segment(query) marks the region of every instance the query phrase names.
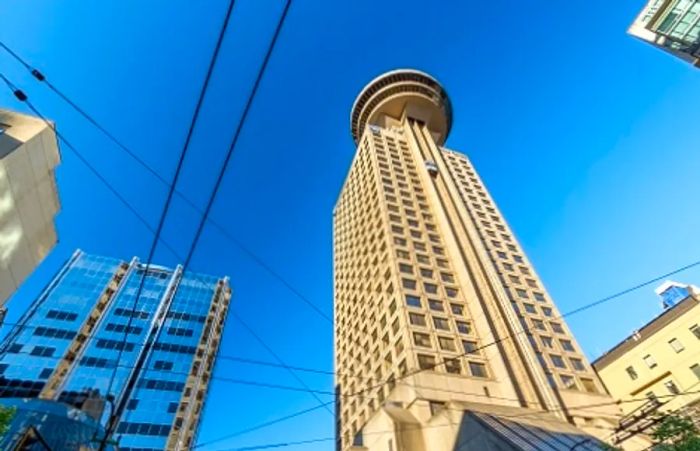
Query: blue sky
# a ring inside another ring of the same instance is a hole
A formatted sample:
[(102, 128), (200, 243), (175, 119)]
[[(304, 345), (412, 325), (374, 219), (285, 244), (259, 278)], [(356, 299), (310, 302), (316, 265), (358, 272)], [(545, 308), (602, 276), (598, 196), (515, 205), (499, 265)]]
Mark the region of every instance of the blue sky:
[[(563, 312), (699, 259), (700, 187), (697, 125), (700, 121), (700, 72), (624, 34), (642, 2), (588, 1), (584, 7), (575, 2), (516, 1), (424, 3), (413, 0), (332, 2), (320, 0), (299, 0), (294, 2), (211, 215), (323, 311), (332, 313), (332, 209), (355, 150), (349, 132), (349, 111), (355, 96), (368, 80), (389, 69), (411, 66), (433, 74), (448, 89), (456, 117), (447, 145), (470, 156)], [(151, 0), (110, 2), (7, 0), (0, 5), (0, 38), (45, 72), (52, 81), (167, 178), (172, 175), (226, 5), (224, 1)], [(191, 266), (199, 272), (230, 276), (235, 289), (233, 307), (288, 364), (332, 370), (332, 327), (215, 230), (207, 227)], [(282, 0), (238, 0), (179, 188), (203, 207), (282, 8)], [(8, 320), (13, 322), (75, 248), (116, 257), (146, 256), (152, 237), (65, 147), (58, 177), (62, 210), (57, 220), (60, 243), (12, 300)], [(154, 225), (166, 194), (165, 188), (5, 55), (0, 53), (0, 67), (61, 130)], [(199, 438), (204, 442), (318, 404), (308, 393), (265, 389), (214, 381)], [(571, 318), (569, 322), (589, 357), (595, 357), (660, 311), (652, 286)], [(333, 417), (322, 410), (205, 449), (333, 436)], [(176, 199), (163, 236), (184, 256), (199, 218), (189, 207)], [(234, 319), (229, 320), (221, 353), (274, 360)], [(220, 361), (217, 375), (299, 386), (286, 371)], [(301, 375), (310, 387), (332, 391), (332, 377)], [(177, 260), (161, 246), (156, 261), (174, 266)], [(675, 279), (700, 284), (700, 270), (680, 274)], [(3, 89), (0, 106), (21, 109)], [(298, 447), (309, 450), (331, 450), (331, 441)]]

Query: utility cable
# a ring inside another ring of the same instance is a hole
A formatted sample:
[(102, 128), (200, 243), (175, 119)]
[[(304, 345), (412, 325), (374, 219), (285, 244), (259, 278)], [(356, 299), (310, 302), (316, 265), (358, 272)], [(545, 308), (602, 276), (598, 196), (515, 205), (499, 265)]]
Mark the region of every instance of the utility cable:
[[(169, 182), (158, 172), (126, 145), (91, 115), (78, 105), (53, 84), (49, 80), (43, 73), (31, 65), (1, 40), (0, 47), (6, 51), (24, 67), (28, 70), (35, 79), (46, 84), (49, 88), (117, 146), (165, 186), (169, 186)], [(333, 319), (286, 280), (263, 260), (237, 239), (220, 223), (209, 217), (207, 221), (258, 265), (284, 286), (298, 298), (305, 303), (321, 317), (332, 324)], [(204, 214), (203, 210), (187, 196), (176, 188), (174, 193), (200, 215)]]
[[(211, 445), (243, 435), (246, 433), (261, 429), (268, 426), (264, 423), (249, 429), (251, 429), (221, 436), (196, 445), (191, 449), (195, 449)], [(579, 409), (594, 408), (644, 401), (648, 398), (630, 398), (617, 401), (610, 401), (603, 403), (595, 403), (572, 406), (572, 408)], [(533, 415), (540, 415), (549, 413), (549, 411), (538, 411), (536, 412), (526, 412), (522, 414), (498, 414), (504, 418), (509, 419), (526, 418)], [(315, 407), (316, 408), (303, 410), (291, 415), (273, 420), (272, 425), (310, 412), (319, 408)], [(686, 392), (679, 394), (660, 395), (659, 398), (673, 398), (678, 396), (694, 394), (700, 394), (700, 390), (693, 392)], [(394, 430), (388, 430), (384, 431), (373, 431), (366, 434), (370, 435), (378, 434), (385, 434), (395, 432)], [(450, 426), (448, 425), (440, 425), (424, 426), (420, 425), (416, 428), (420, 429)], [(446, 409), (464, 413), (464, 409), (444, 407)], [(323, 440), (323, 438), (310, 439), (311, 440)], [(326, 438), (330, 441), (331, 437)], [(260, 450), (265, 448), (256, 448)], [(237, 450), (238, 448), (232, 448)]]
[[(700, 265), (700, 260), (698, 260), (657, 277), (655, 277), (632, 287), (584, 305), (564, 314), (551, 318), (550, 322), (566, 318), (611, 301), (626, 294), (667, 278), (673, 275)], [(359, 394), (384, 386), (389, 383), (408, 378), (424, 371), (432, 370), (446, 364), (449, 359), (446, 359), (406, 373), (397, 377), (392, 376), (382, 383), (371, 386), (354, 393)], [(488, 347), (496, 345), (506, 340), (513, 338), (519, 335), (537, 330), (533, 328), (524, 328), (513, 334), (503, 336), (493, 341), (466, 352), (450, 357), (453, 359), (470, 355), (478, 352)]]
[[(179, 156), (173, 179), (170, 185), (154, 237), (134, 300), (131, 312), (135, 312), (145, 284), (146, 278), (153, 260), (172, 200), (175, 188), (179, 180), (201, 110), (220, 52), (236, 0), (229, 0), (225, 15), (213, 52), (210, 58), (205, 76), (195, 106), (184, 143)], [(130, 378), (114, 410), (111, 414), (106, 428), (105, 435), (98, 450), (102, 451), (115, 429), (120, 415), (128, 398), (128, 391), (132, 389), (136, 382), (134, 378)], [(124, 335), (123, 343), (128, 339), (128, 332), (134, 317), (130, 315)], [(109, 396), (116, 374), (116, 367), (109, 381), (107, 393)], [(118, 350), (117, 363), (121, 358), (124, 347), (123, 345)], [(140, 356), (138, 366), (144, 363)], [(136, 374), (139, 373), (140, 368), (136, 368)]]
[[(0, 77), (8, 87), (16, 99), (23, 103), (56, 134), (57, 138), (70, 150), (89, 171), (102, 182), (105, 186), (145, 227), (151, 233), (155, 234), (156, 230), (142, 214), (134, 207), (130, 203), (100, 172), (96, 167), (92, 165), (82, 153), (57, 129), (56, 125), (47, 119), (32, 103), (26, 93), (11, 82), (4, 74), (0, 73)], [(174, 247), (167, 242), (161, 239), (161, 243), (172, 253), (176, 255)]]

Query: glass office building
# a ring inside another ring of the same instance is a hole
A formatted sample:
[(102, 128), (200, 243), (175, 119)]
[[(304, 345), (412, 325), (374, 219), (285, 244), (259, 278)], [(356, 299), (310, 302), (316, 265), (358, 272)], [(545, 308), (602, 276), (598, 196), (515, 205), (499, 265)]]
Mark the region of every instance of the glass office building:
[[(76, 251), (5, 339), (0, 347), (0, 397), (34, 397), (59, 401), (82, 409), (105, 426), (114, 410), (117, 414), (115, 438), (123, 450), (187, 449), (194, 439), (219, 345), (230, 298), (229, 279), (183, 272), (181, 267), (170, 269), (152, 265), (148, 269), (135, 258), (127, 262)], [(136, 296), (143, 277), (145, 284), (137, 301)]]
[(700, 0), (649, 0), (630, 28), (629, 33), (694, 65), (700, 67)]

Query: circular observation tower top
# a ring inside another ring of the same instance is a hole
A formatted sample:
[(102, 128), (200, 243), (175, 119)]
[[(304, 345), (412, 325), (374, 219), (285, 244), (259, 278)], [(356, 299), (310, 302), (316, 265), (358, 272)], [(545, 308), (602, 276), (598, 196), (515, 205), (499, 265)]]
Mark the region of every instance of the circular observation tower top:
[(353, 105), (351, 115), (351, 135), (357, 144), (367, 125), (376, 123), (385, 115), (398, 120), (402, 119), (404, 112), (410, 116), (425, 123), (437, 138), (438, 145), (444, 143), (449, 133), (452, 123), (452, 108), (445, 89), (430, 75), (416, 70), (408, 69), (399, 69), (384, 73), (367, 84), (356, 99)]

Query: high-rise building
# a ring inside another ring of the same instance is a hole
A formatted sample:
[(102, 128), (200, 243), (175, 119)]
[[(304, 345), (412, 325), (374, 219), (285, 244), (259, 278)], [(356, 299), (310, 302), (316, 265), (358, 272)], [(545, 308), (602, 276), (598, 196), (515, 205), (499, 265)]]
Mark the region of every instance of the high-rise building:
[(700, 68), (700, 0), (649, 0), (628, 30), (630, 34), (654, 46), (670, 53)]
[(24, 280), (45, 257), (57, 241), (54, 218), (59, 209), (59, 203), (55, 181), (54, 169), (60, 160), (55, 133), (43, 120), (29, 116), (0, 109), (0, 312), (4, 312), (4, 304)]
[(625, 416), (625, 422), (635, 423), (635, 429), (643, 429), (653, 425), (658, 413), (678, 412), (694, 418), (700, 427), (700, 394), (697, 389), (700, 379), (700, 289), (691, 285), (680, 284), (675, 282), (665, 282), (655, 292), (661, 297), (664, 309), (661, 313), (601, 356), (593, 364), (610, 393), (616, 399), (639, 398), (634, 402), (620, 403)]
[[(113, 412), (117, 419), (115, 439), (119, 440), (120, 450), (169, 450), (188, 449), (194, 440), (219, 346), (230, 299), (229, 279), (183, 272), (181, 267), (170, 269), (152, 265), (148, 268), (136, 258), (127, 262), (76, 251), (0, 345), (0, 398), (38, 398), (57, 401), (80, 408), (105, 425)], [(135, 298), (144, 276), (143, 289), (135, 304)]]
[[(426, 427), (440, 411), (469, 410), (476, 415), (497, 415), (511, 407), (516, 412), (544, 412), (543, 421), (567, 423), (601, 437), (620, 415), (566, 324), (469, 159), (465, 155), (443, 147), (452, 125), (452, 108), (445, 90), (429, 75), (413, 70), (396, 70), (374, 79), (363, 90), (352, 107), (351, 132), (358, 149), (334, 210), (335, 359), (339, 450), (347, 450), (354, 444), (380, 450), (390, 449), (403, 439), (389, 434), (388, 443), (377, 430), (413, 430), (399, 450), (453, 449), (458, 432)], [(501, 406), (499, 412), (489, 411), (489, 406)]]

